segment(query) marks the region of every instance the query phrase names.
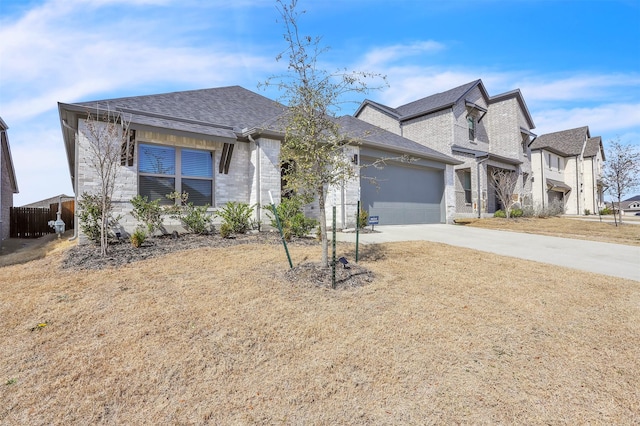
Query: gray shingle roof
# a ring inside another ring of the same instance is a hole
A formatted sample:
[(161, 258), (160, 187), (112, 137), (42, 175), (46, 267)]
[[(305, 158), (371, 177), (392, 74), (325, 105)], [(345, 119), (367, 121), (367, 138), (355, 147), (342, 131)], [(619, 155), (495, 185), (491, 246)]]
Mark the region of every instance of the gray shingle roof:
[(582, 151), (583, 145), (586, 139), (590, 137), (588, 126), (541, 135), (532, 143), (531, 150), (544, 149), (549, 149), (558, 153), (569, 156), (576, 155), (580, 155)]
[[(15, 169), (13, 164), (7, 130), (9, 128), (2, 118), (0, 116), (0, 151), (1, 149), (0, 157), (7, 168), (9, 183), (9, 187), (12, 193), (19, 193)], [(2, 173), (2, 162), (0, 162), (0, 173)], [(5, 186), (0, 185), (3, 189)]]
[(352, 116), (341, 116), (337, 120), (343, 134), (350, 138), (362, 141), (363, 145), (373, 146), (411, 155), (415, 155), (449, 164), (462, 164), (457, 159), (398, 135), (370, 124)]
[(221, 128), (239, 129), (257, 127), (283, 113), (285, 109), (283, 105), (239, 86), (226, 87), (130, 97), (87, 102), (75, 104), (86, 108), (119, 109), (132, 113), (132, 118), (145, 125), (178, 129), (180, 121), (191, 132), (203, 131), (206, 135), (214, 128)]
[(403, 119), (413, 116), (443, 109), (452, 105), (466, 95), (471, 89), (477, 85), (482, 84), (481, 80), (476, 80), (474, 81), (452, 89), (423, 98), (401, 106), (397, 107), (396, 110)]
[(598, 152), (602, 150), (603, 161), (604, 159), (604, 151), (602, 148), (602, 140), (600, 136), (596, 136), (591, 138), (587, 140), (587, 142), (584, 153), (584, 157), (593, 157), (597, 156)]

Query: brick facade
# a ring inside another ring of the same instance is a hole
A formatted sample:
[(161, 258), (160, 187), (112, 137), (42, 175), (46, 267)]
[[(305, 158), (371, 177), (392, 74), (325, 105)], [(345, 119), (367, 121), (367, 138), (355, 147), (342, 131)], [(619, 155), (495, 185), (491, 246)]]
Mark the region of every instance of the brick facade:
[[(455, 101), (445, 100), (443, 106), (434, 108), (434, 101), (424, 98), (423, 103), (431, 108), (423, 113), (412, 112), (409, 116), (403, 117), (399, 114), (395, 117), (382, 113), (370, 105), (366, 105), (359, 110), (358, 118), (386, 129), (399, 128), (402, 136), (455, 158), (464, 164), (454, 166), (446, 178), (447, 206), (448, 216), (465, 216), (492, 213), (496, 207), (495, 190), (490, 186), (487, 174), (489, 167), (513, 170), (520, 175), (516, 192), (530, 198), (530, 187), (525, 185), (523, 177), (531, 175), (530, 153), (523, 139), (531, 129), (530, 120), (519, 91), (511, 92), (491, 98), (487, 95), (482, 84), (479, 80), (466, 86), (464, 93), (459, 94)], [(467, 203), (460, 179), (464, 172), (470, 172), (472, 203)], [(474, 138), (470, 137), (468, 116), (474, 117)], [(488, 153), (493, 157), (486, 160), (479, 160), (481, 153)], [(432, 96), (435, 98), (446, 99), (446, 92)], [(404, 105), (394, 110), (403, 111)], [(451, 94), (460, 88), (450, 90)]]
[[(223, 143), (147, 131), (138, 131), (136, 137), (136, 149), (134, 153), (134, 166), (117, 166), (118, 170), (113, 199), (114, 216), (120, 216), (119, 223), (120, 231), (126, 234), (133, 232), (138, 224), (131, 214), (133, 208), (130, 202), (138, 193), (138, 153), (137, 144), (144, 143), (213, 151), (214, 164), (214, 204), (208, 209), (212, 212), (230, 201), (243, 202), (252, 205), (258, 203), (269, 204), (268, 192), (270, 189), (276, 202), (280, 202), (280, 181), (279, 158), (280, 142), (276, 140), (262, 139), (252, 143), (237, 141), (235, 143), (228, 174), (220, 173), (218, 169)], [(91, 153), (88, 147), (89, 141), (85, 135), (87, 130), (85, 120), (79, 120), (78, 145), (78, 169), (76, 175), (77, 193), (80, 198), (84, 192), (95, 193), (99, 185), (99, 175), (89, 160)], [(178, 221), (167, 216), (163, 220), (167, 230), (182, 229)], [(79, 229), (80, 243), (86, 242), (86, 238)], [(263, 208), (259, 214), (262, 221), (266, 220), (265, 212)], [(256, 196), (259, 187), (261, 197)], [(256, 168), (257, 160), (261, 164)], [(215, 218), (213, 223), (220, 223)]]

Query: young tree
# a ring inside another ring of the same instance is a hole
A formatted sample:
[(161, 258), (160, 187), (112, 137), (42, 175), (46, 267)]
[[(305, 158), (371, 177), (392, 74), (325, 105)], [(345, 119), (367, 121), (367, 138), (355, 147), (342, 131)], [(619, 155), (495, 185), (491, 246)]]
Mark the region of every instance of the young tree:
[(335, 117), (335, 112), (349, 94), (366, 93), (370, 90), (366, 80), (376, 79), (385, 84), (385, 78), (377, 74), (342, 70), (335, 72), (329, 72), (319, 67), (318, 58), (327, 49), (320, 46), (320, 37), (300, 36), (297, 21), (302, 13), (296, 11), (297, 0), (292, 0), (289, 5), (278, 0), (278, 9), (283, 19), (285, 30), (284, 37), (288, 48), (275, 59), (280, 60), (284, 57), (288, 57), (288, 70), (286, 74), (269, 78), (263, 85), (276, 87), (282, 92), (281, 101), (288, 106), (288, 111), (284, 120), (285, 136), (280, 155), (281, 161), (291, 165), (288, 172), (284, 177), (286, 188), (295, 192), (311, 194), (317, 198), (319, 206), (320, 233), (322, 246), (322, 264), (328, 265), (328, 245), (326, 215), (326, 203), (327, 191), (330, 186), (339, 184), (354, 177), (357, 171), (343, 152), (345, 145), (353, 143), (347, 136), (342, 134)]
[(100, 214), (100, 247), (102, 256), (107, 255), (108, 245), (108, 234), (113, 215), (112, 200), (118, 169), (120, 165), (123, 144), (127, 146), (129, 135), (129, 123), (118, 113), (97, 110), (95, 114), (88, 112), (86, 123), (83, 133), (87, 141), (88, 159), (88, 163), (92, 170), (96, 173), (98, 182), (97, 192), (95, 194)]
[(514, 171), (502, 169), (495, 169), (490, 175), (490, 184), (495, 189), (497, 197), (505, 210), (506, 218), (510, 218), (511, 209), (515, 202), (513, 195), (515, 194), (518, 181), (518, 174)]
[[(620, 206), (622, 195), (632, 190), (636, 187), (640, 185), (640, 152), (637, 146), (627, 145), (623, 145), (619, 140), (609, 141), (609, 149), (602, 176), (603, 182), (609, 191), (617, 201), (620, 223), (622, 223), (622, 218)], [(615, 218), (615, 204), (614, 202), (613, 211)]]

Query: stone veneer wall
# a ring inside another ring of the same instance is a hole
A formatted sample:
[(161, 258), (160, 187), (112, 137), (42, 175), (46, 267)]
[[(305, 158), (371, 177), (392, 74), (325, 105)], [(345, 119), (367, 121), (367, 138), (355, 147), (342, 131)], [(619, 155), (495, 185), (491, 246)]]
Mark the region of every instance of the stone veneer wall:
[[(210, 208), (210, 212), (230, 201), (250, 202), (251, 185), (247, 171), (247, 166), (250, 162), (250, 144), (243, 142), (236, 142), (234, 148), (228, 174), (218, 173), (218, 167), (223, 143), (146, 131), (138, 131), (136, 135), (136, 142), (148, 143), (186, 148), (209, 150), (214, 152), (214, 205)], [(121, 216), (119, 223), (121, 232), (131, 233), (138, 224), (131, 214), (132, 208), (130, 200), (138, 194), (138, 182), (137, 169), (138, 147), (136, 146), (134, 157), (134, 166), (118, 166), (117, 178), (113, 197), (114, 211), (115, 216)], [(76, 176), (77, 186), (77, 197), (80, 198), (84, 192), (95, 193), (99, 185), (99, 178), (97, 173), (87, 160), (78, 163)], [(80, 120), (78, 136), (78, 159), (86, 159), (91, 155), (88, 146), (89, 141), (85, 135), (87, 128), (85, 120)], [(166, 216), (164, 222), (168, 230), (181, 229), (180, 222)], [(84, 244), (87, 240), (78, 227), (79, 242)], [(277, 176), (277, 192), (279, 198), (279, 170)], [(275, 180), (275, 171), (271, 170), (272, 180)]]
[(370, 106), (366, 106), (358, 115), (357, 118), (371, 124), (401, 136), (401, 131), (398, 120)]
[(276, 204), (279, 204), (281, 200), (281, 175), (279, 162), (280, 146), (280, 141), (272, 139), (260, 138), (255, 141), (248, 144), (249, 150), (249, 159), (247, 162), (247, 176), (249, 191), (250, 191), (248, 203), (256, 206), (255, 211), (255, 218), (261, 221), (264, 226), (269, 226), (271, 221), (267, 215), (267, 212), (271, 203), (271, 196)]

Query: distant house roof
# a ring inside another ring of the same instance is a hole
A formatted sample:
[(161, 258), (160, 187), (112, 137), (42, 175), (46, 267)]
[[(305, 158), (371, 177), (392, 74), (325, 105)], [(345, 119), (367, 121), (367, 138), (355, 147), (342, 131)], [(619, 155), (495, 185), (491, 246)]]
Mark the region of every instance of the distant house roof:
[(531, 144), (531, 150), (536, 150), (545, 149), (553, 151), (564, 156), (572, 156), (581, 155), (585, 141), (590, 137), (589, 128), (586, 126), (577, 128), (541, 135)]
[(52, 204), (62, 202), (74, 200), (75, 197), (63, 194), (61, 194), (56, 196), (41, 200), (24, 205), (20, 207), (48, 207)]
[[(2, 150), (1, 157), (4, 161), (8, 169), (9, 177), (10, 187), (13, 193), (19, 193), (16, 175), (15, 170), (12, 159), (7, 130), (9, 128), (2, 118), (0, 116), (0, 149)], [(1, 169), (0, 173), (2, 173)]]
[(406, 121), (421, 116), (449, 108), (465, 98), (465, 97), (473, 88), (478, 87), (481, 92), (489, 104), (498, 102), (512, 97), (516, 99), (520, 105), (525, 115), (527, 121), (531, 129), (535, 128), (533, 121), (520, 90), (518, 89), (491, 97), (488, 94), (481, 79), (476, 80), (443, 92), (434, 94), (395, 108), (392, 108), (370, 100), (365, 100), (359, 107), (354, 114), (356, 116), (367, 106), (375, 108), (395, 118), (400, 121)]
[(446, 164), (462, 164), (462, 162), (452, 157), (408, 139), (363, 121), (351, 116), (343, 116), (338, 118), (338, 123), (342, 132), (350, 138), (362, 141), (365, 145), (375, 147), (386, 149), (401, 153), (405, 153), (409, 155), (414, 155), (442, 162)]

